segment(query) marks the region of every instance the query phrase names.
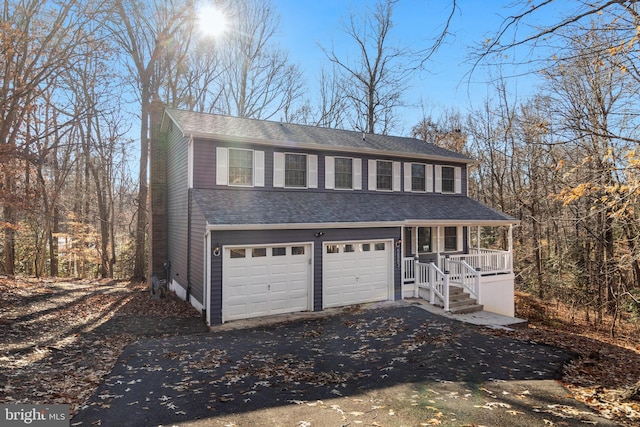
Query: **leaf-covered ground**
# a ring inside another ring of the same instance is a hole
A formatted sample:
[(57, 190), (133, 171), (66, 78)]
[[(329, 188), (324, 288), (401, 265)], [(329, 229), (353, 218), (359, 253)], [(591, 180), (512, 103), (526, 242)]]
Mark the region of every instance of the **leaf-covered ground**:
[[(109, 376), (117, 359), (127, 345), (142, 337), (182, 335), (206, 331), (199, 314), (187, 304), (172, 296), (161, 300), (150, 300), (146, 285), (125, 283), (10, 279), (0, 278), (0, 402), (69, 403), (74, 414)], [(519, 315), (531, 319), (529, 327), (510, 332), (486, 330), (487, 334), (506, 336), (527, 342), (547, 343), (573, 352), (578, 356), (564, 368), (563, 381), (568, 395), (588, 405), (605, 417), (626, 425), (637, 425), (640, 421), (639, 402), (632, 399), (622, 400), (621, 395), (640, 379), (640, 348), (635, 330), (619, 330), (622, 336), (615, 339), (607, 338), (608, 331), (596, 331), (587, 323), (565, 321), (552, 306), (544, 306), (521, 294), (518, 301)], [(188, 361), (182, 353), (162, 355), (194, 370), (213, 369), (217, 363), (225, 360), (225, 355), (217, 349), (201, 349), (199, 357)], [(325, 377), (310, 372), (304, 365), (296, 364), (295, 377), (287, 379), (295, 382), (320, 381), (329, 384), (340, 384), (353, 378), (334, 378), (339, 372), (328, 369)], [(344, 412), (347, 408), (333, 407), (328, 403), (292, 398), (292, 406), (309, 407), (325, 405), (327, 411)], [(257, 374), (269, 377), (286, 374), (277, 370), (289, 366), (285, 357), (277, 367), (265, 364)], [(376, 319), (386, 331), (403, 327), (400, 319)], [(433, 403), (433, 415), (425, 425), (444, 423), (445, 414)], [(369, 409), (357, 407), (358, 398), (353, 398), (352, 416), (361, 421)], [(358, 331), (364, 339), (371, 339), (376, 330), (365, 330), (356, 323), (346, 326)], [(349, 353), (351, 358), (370, 357), (366, 347)], [(305, 330), (309, 340), (320, 338), (321, 330)], [(423, 337), (414, 334), (415, 342), (406, 342), (407, 346), (419, 346)], [(236, 397), (222, 394), (214, 399), (219, 403)], [(440, 391), (432, 390), (432, 401), (437, 403)], [(490, 401), (483, 403), (488, 411), (494, 409)], [(380, 374), (393, 375), (392, 368)], [(251, 371), (251, 364), (239, 368)], [(342, 375), (352, 375), (351, 371), (345, 370)]]

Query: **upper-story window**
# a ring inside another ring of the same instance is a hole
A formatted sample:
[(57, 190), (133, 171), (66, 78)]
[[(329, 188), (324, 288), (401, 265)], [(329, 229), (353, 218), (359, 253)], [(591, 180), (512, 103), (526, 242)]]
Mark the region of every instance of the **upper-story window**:
[(458, 194), (462, 193), (462, 168), (458, 166), (453, 166), (435, 165), (435, 192), (440, 193), (453, 193)]
[(317, 155), (309, 154), (273, 152), (273, 188), (317, 188), (318, 172), (318, 162)]
[(239, 185), (248, 186), (253, 185), (253, 151), (251, 150), (229, 148), (228, 152), (229, 158), (229, 185)]
[(325, 172), (325, 189), (352, 190), (362, 190), (362, 163), (361, 159), (344, 157), (325, 156), (324, 160)]
[(426, 165), (422, 164), (411, 164), (411, 189), (414, 191), (426, 191)]
[(295, 154), (287, 153), (285, 156), (285, 187), (307, 188), (307, 156), (304, 154)]
[(451, 193), (455, 193), (455, 168), (451, 167), (443, 166), (442, 169), (442, 192)]
[(371, 158), (368, 162), (368, 190), (373, 191), (379, 190), (386, 191), (401, 191), (401, 187), (402, 173), (401, 169), (402, 163), (397, 161), (375, 160)]
[(429, 164), (405, 162), (404, 165), (404, 191), (409, 192), (433, 192), (433, 165)]
[(376, 190), (393, 190), (393, 162), (389, 161), (376, 161)]
[(217, 185), (247, 186), (264, 187), (264, 152), (256, 150), (221, 147), (216, 147), (216, 181)]
[(334, 165), (335, 167), (335, 189), (353, 189), (353, 159), (349, 158), (337, 157), (336, 156)]

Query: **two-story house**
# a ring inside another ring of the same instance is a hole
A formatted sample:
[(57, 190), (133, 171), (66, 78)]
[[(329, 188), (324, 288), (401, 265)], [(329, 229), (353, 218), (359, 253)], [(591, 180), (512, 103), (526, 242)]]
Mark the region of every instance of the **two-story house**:
[[(317, 311), (332, 307), (421, 296), (448, 308), (448, 292), (442, 288), (467, 275), (476, 281), (467, 286), (486, 310), (513, 315), (513, 279), (510, 241), (507, 250), (481, 250), (480, 230), (486, 227), (511, 227), (515, 220), (467, 197), (467, 172), (472, 160), (465, 156), (413, 138), (365, 134), (359, 132), (166, 109), (154, 103), (152, 118), (151, 165), (151, 273), (167, 280), (171, 289), (203, 312), (209, 325), (252, 317), (303, 311)], [(471, 267), (470, 274), (452, 266), (458, 262)]]

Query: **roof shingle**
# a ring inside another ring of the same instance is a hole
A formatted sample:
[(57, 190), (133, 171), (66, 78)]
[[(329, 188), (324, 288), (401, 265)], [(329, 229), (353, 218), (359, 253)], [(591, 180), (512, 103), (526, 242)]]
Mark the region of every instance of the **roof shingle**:
[(194, 199), (202, 211), (208, 223), (213, 226), (236, 226), (240, 228), (249, 225), (289, 225), (320, 224), (324, 223), (352, 225), (356, 223), (376, 223), (380, 225), (410, 221), (448, 223), (507, 224), (517, 222), (512, 218), (468, 197), (459, 195), (398, 193), (393, 194), (338, 191), (333, 192), (303, 191), (265, 191), (226, 189), (193, 189)]
[(467, 163), (474, 162), (468, 156), (413, 138), (372, 134), (364, 134), (360, 132), (311, 126), (201, 113), (192, 112), (181, 110), (167, 109), (166, 113), (176, 124), (185, 136), (192, 136), (201, 138), (220, 139), (230, 141), (243, 141), (291, 147), (309, 147), (316, 146), (321, 149), (337, 149), (350, 150), (356, 152), (385, 152), (391, 155), (405, 155), (420, 156)]

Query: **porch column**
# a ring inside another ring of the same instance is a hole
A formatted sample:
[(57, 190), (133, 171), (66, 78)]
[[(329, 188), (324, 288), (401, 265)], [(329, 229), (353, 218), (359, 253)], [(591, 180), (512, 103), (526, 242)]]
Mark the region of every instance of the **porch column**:
[(509, 266), (508, 266), (510, 271), (513, 272), (513, 224), (509, 224), (508, 243), (508, 247), (510, 256), (509, 259)]
[(481, 240), (480, 242), (481, 236), (481, 228), (478, 224), (477, 229), (477, 248), (478, 254), (480, 254), (481, 244)]

